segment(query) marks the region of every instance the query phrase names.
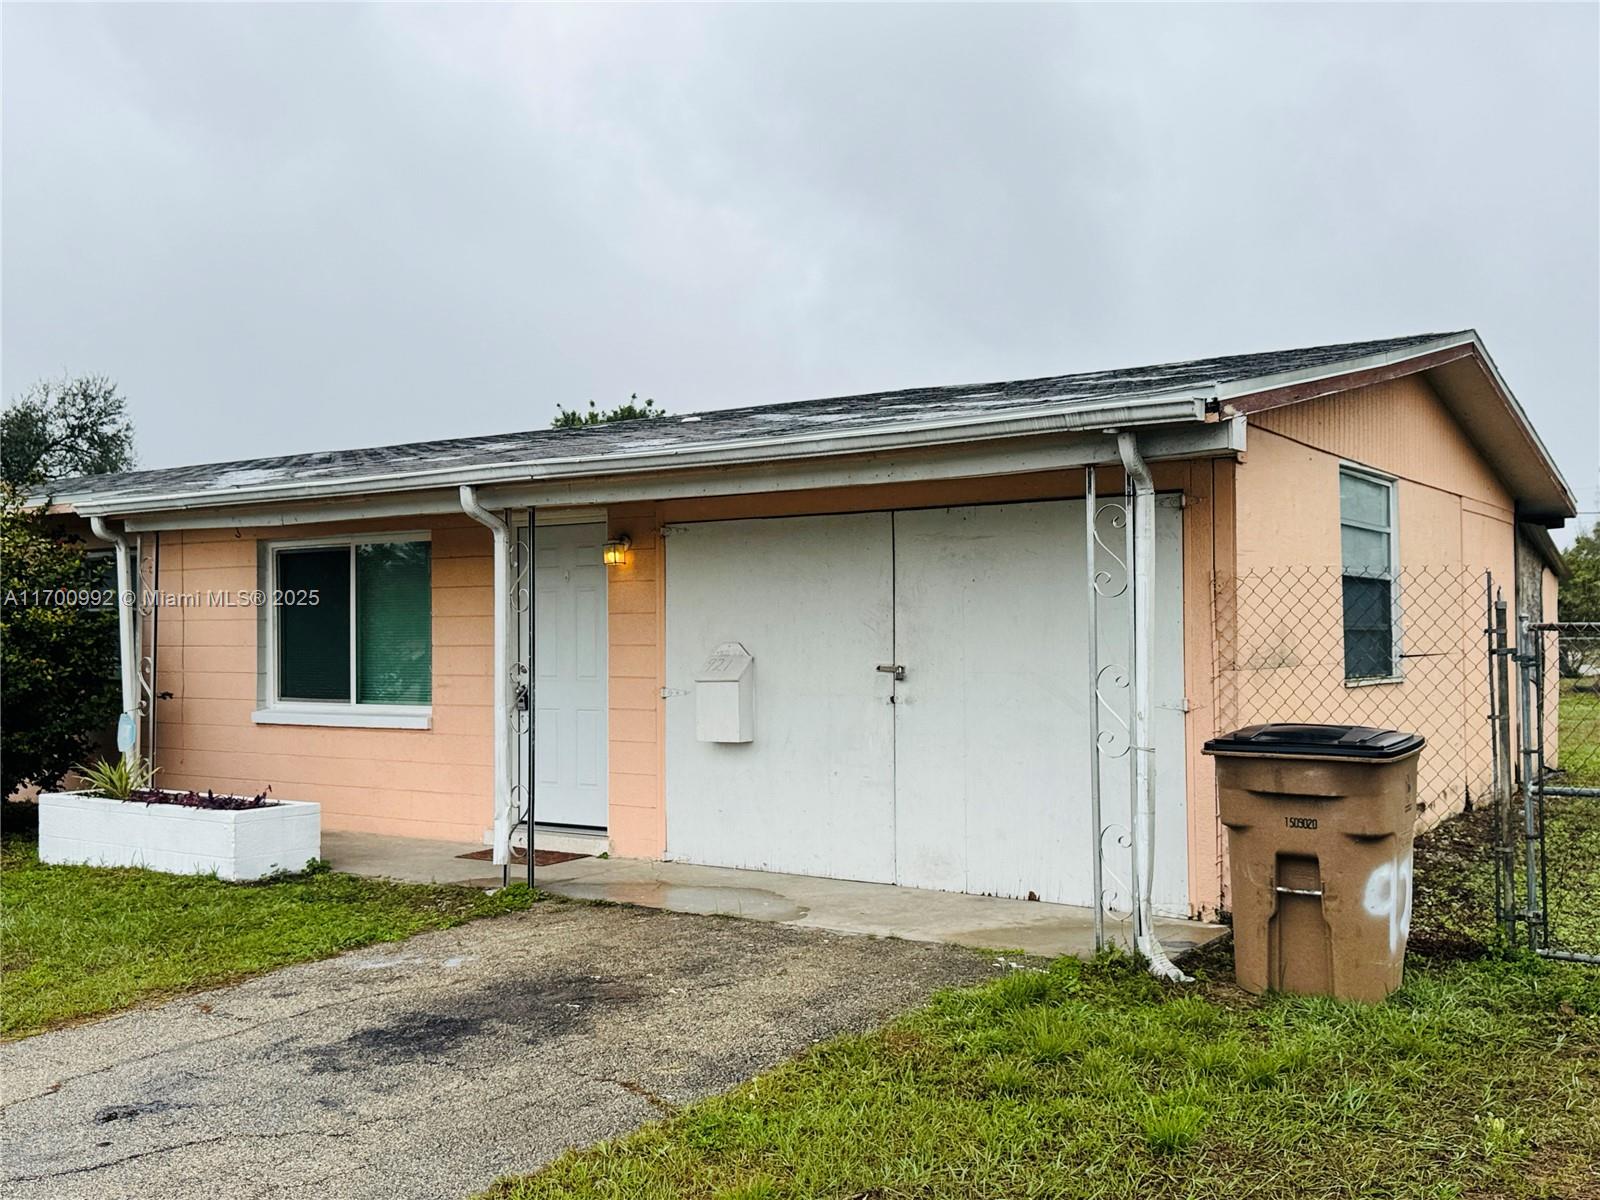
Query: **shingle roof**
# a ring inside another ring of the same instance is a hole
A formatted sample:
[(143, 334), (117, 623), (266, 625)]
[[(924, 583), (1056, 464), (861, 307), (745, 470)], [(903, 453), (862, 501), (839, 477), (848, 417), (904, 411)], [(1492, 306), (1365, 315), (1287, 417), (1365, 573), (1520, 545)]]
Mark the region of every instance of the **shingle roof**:
[(59, 502), (84, 503), (120, 495), (190, 492), (224, 493), (276, 482), (346, 483), (413, 470), (489, 467), (546, 460), (592, 459), (752, 440), (808, 436), (827, 430), (865, 430), (915, 425), (932, 420), (956, 420), (1127, 397), (1224, 384), (1322, 367), (1376, 355), (1391, 354), (1467, 334), (1423, 334), (1414, 336), (1011, 381), (920, 388), (716, 410), (699, 413), (565, 429), (550, 429), (136, 471), (55, 481), (45, 489)]

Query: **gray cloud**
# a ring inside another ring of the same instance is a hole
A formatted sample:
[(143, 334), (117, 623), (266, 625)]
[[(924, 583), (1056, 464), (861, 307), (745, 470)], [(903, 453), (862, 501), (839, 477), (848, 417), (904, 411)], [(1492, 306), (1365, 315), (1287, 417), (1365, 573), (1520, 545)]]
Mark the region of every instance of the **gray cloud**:
[(891, 386), (1014, 377), (1458, 327), (1477, 327), (1590, 509), (1600, 453), (1600, 17), (1593, 5), (641, 8), (8, 5), (4, 11), (3, 390), (8, 397), (43, 373), (109, 372), (133, 399), (143, 463), (153, 465), (544, 426), (557, 406), (648, 393), (676, 411)]

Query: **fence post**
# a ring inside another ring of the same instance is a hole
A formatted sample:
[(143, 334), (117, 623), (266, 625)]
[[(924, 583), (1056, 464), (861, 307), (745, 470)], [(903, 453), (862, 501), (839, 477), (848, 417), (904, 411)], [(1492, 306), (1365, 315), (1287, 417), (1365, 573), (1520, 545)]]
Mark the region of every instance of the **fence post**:
[(1507, 644), (1507, 605), (1503, 595), (1497, 593), (1492, 603), (1491, 653), (1494, 668), (1494, 686), (1491, 694), (1492, 754), (1495, 813), (1493, 850), (1496, 885), (1497, 914), (1508, 943), (1515, 941), (1517, 902), (1513, 844), (1511, 735), (1510, 731), (1509, 652)]
[(1519, 618), (1518, 648), (1520, 716), (1518, 738), (1520, 744), (1524, 818), (1523, 827), (1527, 906), (1525, 911), (1530, 947), (1539, 949), (1545, 946), (1544, 913), (1541, 897), (1541, 870), (1539, 860), (1540, 819), (1537, 809), (1540, 802), (1540, 756), (1533, 737), (1533, 697), (1542, 686), (1539, 679), (1537, 650), (1533, 643), (1528, 618), (1524, 615)]

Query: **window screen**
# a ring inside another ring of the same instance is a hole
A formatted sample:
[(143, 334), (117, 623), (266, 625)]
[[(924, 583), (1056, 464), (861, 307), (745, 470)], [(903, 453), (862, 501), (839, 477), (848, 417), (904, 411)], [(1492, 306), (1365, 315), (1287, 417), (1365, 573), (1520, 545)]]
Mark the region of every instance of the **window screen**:
[(401, 704), (427, 704), (431, 697), (431, 612), (430, 545), (426, 542), (364, 544), (356, 548), (358, 680), (357, 697), (360, 703)]
[(1343, 471), (1340, 478), (1343, 631), (1345, 678), (1349, 680), (1395, 677), (1398, 669), (1396, 634), (1397, 601), (1395, 572), (1393, 483), (1356, 472)]

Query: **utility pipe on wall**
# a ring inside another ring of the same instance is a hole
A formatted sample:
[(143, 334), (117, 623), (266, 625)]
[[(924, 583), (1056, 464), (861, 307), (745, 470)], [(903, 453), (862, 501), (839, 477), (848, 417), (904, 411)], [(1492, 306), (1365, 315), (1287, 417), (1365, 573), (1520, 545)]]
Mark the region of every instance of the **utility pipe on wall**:
[(493, 586), (494, 590), (493, 653), (495, 666), (493, 684), (493, 709), (496, 726), (493, 747), (494, 783), (494, 832), (493, 863), (504, 866), (508, 864), (512, 819), (510, 810), (512, 797), (511, 778), (512, 753), (509, 716), (509, 666), (510, 660), (508, 606), (510, 571), (510, 527), (502, 517), (481, 506), (473, 485), (461, 485), (459, 493), (462, 512), (491, 530), (493, 537)]
[(1183, 983), (1192, 980), (1171, 962), (1155, 934), (1153, 904), (1155, 805), (1151, 756), (1153, 751), (1151, 731), (1151, 634), (1154, 614), (1155, 490), (1152, 475), (1139, 452), (1136, 434), (1124, 431), (1117, 434), (1118, 450), (1132, 490), (1133, 562), (1129, 565), (1133, 587), (1133, 699), (1131, 729), (1134, 803), (1133, 824), (1134, 884), (1135, 888), (1134, 927), (1136, 949), (1147, 959), (1152, 973)]
[(122, 712), (134, 725), (134, 739), (129, 753), (138, 753), (138, 730), (140, 711), (135, 616), (138, 599), (134, 592), (134, 570), (130, 560), (131, 546), (124, 532), (111, 528), (101, 516), (96, 515), (89, 518), (91, 529), (97, 537), (113, 545), (117, 570), (119, 649)]

